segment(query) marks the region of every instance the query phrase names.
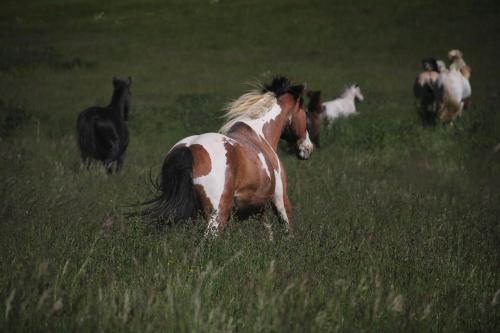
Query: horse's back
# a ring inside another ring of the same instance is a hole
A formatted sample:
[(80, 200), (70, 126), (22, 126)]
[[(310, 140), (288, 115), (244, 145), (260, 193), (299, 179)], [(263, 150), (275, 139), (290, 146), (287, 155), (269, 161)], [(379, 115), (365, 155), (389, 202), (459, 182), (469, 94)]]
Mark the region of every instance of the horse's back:
[(95, 123), (99, 109), (96, 107), (90, 107), (80, 112), (77, 118), (77, 136), (79, 148), (83, 158), (91, 157), (89, 156), (95, 157), (95, 152), (97, 148), (98, 144), (96, 138)]
[[(192, 171), (194, 184), (198, 186), (199, 195), (207, 197), (213, 206), (217, 206), (221, 196), (225, 189), (233, 193), (238, 207), (259, 206), (269, 199), (274, 190), (275, 173), (273, 171), (279, 164), (276, 154), (271, 154), (265, 149), (261, 149), (258, 143), (254, 142), (251, 136), (241, 137), (216, 133), (206, 133), (199, 135), (191, 136), (183, 139), (174, 145), (171, 151), (179, 147), (187, 147), (192, 151), (194, 162)], [(260, 189), (259, 194), (254, 193), (256, 188)]]
[(434, 71), (425, 71), (423, 72), (422, 72), (418, 75), (416, 80), (420, 86), (435, 84), (434, 83), (438, 80), (439, 76), (439, 73)]
[(328, 119), (332, 120), (341, 116), (350, 114), (356, 112), (354, 102), (341, 98), (339, 98), (332, 101), (327, 102), (323, 103), (324, 108)]
[(194, 160), (193, 178), (205, 177), (210, 175), (212, 177), (221, 177), (221, 175), (225, 173), (225, 167), (227, 163), (227, 153), (230, 146), (234, 145), (234, 141), (225, 135), (218, 133), (205, 133), (203, 134), (190, 136), (183, 139), (178, 142), (172, 147), (171, 151), (178, 147), (187, 147), (192, 151)]
[(79, 113), (78, 119), (77, 121), (78, 123), (87, 122), (100, 118), (102, 113), (103, 113), (104, 108), (95, 106), (87, 108)]
[(470, 97), (471, 93), (471, 87), (469, 82), (459, 71), (455, 70), (450, 71), (445, 73), (440, 74), (438, 81), (438, 85), (452, 98), (457, 101), (461, 101), (466, 98)]
[(115, 119), (111, 113), (107, 108), (94, 106), (84, 110), (78, 115), (77, 124), (78, 138), (80, 149), (86, 155), (91, 156), (99, 160), (115, 160), (121, 156), (125, 151), (129, 142), (128, 129), (125, 122), (119, 119)]

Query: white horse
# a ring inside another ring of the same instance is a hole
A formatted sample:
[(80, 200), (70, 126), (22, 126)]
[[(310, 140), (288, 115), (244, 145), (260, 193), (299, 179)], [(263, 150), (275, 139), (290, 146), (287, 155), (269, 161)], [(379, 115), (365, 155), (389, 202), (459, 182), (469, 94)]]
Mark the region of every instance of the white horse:
[(353, 84), (345, 89), (341, 96), (333, 101), (329, 101), (322, 103), (322, 119), (326, 119), (330, 126), (336, 118), (350, 115), (357, 114), (356, 109), (356, 101), (363, 101), (364, 99), (359, 86), (357, 84)]
[(440, 73), (437, 81), (435, 87), (436, 98), (438, 106), (438, 116), (442, 122), (446, 122), (451, 121), (460, 116), (461, 116), (464, 108), (464, 103), (471, 95), (471, 86), (469, 80), (471, 69), (464, 63), (461, 52), (457, 50), (451, 50), (448, 57), (453, 61), (448, 70), (442, 70)]

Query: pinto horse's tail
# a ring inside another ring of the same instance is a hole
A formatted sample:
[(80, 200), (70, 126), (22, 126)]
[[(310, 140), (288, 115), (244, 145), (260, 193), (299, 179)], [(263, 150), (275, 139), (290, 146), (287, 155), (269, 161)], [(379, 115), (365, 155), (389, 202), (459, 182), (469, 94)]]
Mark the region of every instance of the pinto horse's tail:
[(160, 193), (157, 197), (142, 204), (148, 206), (139, 215), (152, 221), (169, 223), (193, 217), (198, 207), (198, 203), (193, 181), (192, 173), (194, 160), (193, 155), (190, 149), (186, 147), (179, 147), (173, 149), (166, 157), (162, 167), (160, 178), (160, 183), (156, 186)]

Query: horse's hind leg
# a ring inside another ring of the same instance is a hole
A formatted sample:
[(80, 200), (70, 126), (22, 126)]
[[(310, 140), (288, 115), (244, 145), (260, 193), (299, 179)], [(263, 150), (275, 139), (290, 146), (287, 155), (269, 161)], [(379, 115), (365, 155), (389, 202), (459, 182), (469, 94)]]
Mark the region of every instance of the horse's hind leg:
[(222, 232), (230, 217), (232, 211), (233, 205), (233, 195), (232, 190), (229, 196), (226, 189), (225, 193), (223, 193), (220, 199), (217, 210), (213, 209), (212, 202), (208, 207), (204, 203), (204, 208), (205, 214), (208, 220), (207, 230), (206, 228), (205, 236), (212, 235), (216, 235), (220, 232)]
[(276, 175), (275, 193), (273, 199), (273, 203), (278, 215), (285, 223), (288, 231), (291, 229), (292, 207), (289, 200), (288, 196), (286, 192), (286, 179), (283, 168), (280, 173)]
[(230, 176), (229, 178), (218, 180), (223, 182), (224, 186), (223, 187), (217, 186), (214, 183), (216, 179), (212, 179), (208, 182), (195, 182), (195, 186), (199, 200), (203, 208), (204, 214), (208, 221), (207, 230), (206, 228), (205, 236), (212, 235), (216, 235), (223, 230), (229, 219), (232, 211), (234, 191)]
[(285, 222), (285, 224), (287, 231), (291, 231), (293, 229), (292, 220), (292, 207), (288, 197), (286, 193), (284, 193), (281, 198), (281, 200), (279, 197), (275, 197), (274, 204), (275, 210), (278, 216), (281, 220)]

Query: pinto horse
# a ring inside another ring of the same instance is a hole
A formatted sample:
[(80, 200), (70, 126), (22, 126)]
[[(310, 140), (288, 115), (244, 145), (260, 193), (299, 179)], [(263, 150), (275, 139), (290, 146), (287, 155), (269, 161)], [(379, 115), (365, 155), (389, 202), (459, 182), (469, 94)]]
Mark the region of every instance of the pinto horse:
[[(159, 196), (145, 203), (147, 207), (139, 214), (152, 220), (172, 222), (192, 217), (200, 210), (209, 222), (205, 234), (216, 234), (223, 230), (233, 210), (240, 212), (260, 210), (271, 202), (280, 218), (286, 222), (287, 229), (290, 228), (292, 209), (288, 196), (285, 170), (278, 157), (277, 149), (282, 131), (290, 123), (294, 125), (294, 114), (304, 112), (299, 103), (303, 90), (303, 85), (292, 85), (287, 78), (278, 77), (260, 90), (250, 91), (228, 105), (226, 114), (227, 120), (218, 133), (208, 133), (187, 137), (176, 143), (168, 153), (162, 167), (159, 186)], [(304, 132), (295, 134), (305, 140), (297, 141), (299, 154), (305, 160), (312, 154), (313, 147), (308, 138), (305, 126), (291, 126), (293, 128), (300, 128)]]
[(113, 92), (111, 101), (107, 107), (91, 107), (81, 112), (78, 117), (77, 124), (78, 144), (82, 161), (88, 168), (93, 159), (102, 161), (108, 173), (112, 173), (113, 169), (113, 163), (116, 163), (116, 171), (119, 171), (123, 165), (125, 154), (129, 141), (128, 129), (126, 123), (129, 114), (131, 91), (130, 93), (131, 80), (130, 76), (127, 81), (113, 78)]

